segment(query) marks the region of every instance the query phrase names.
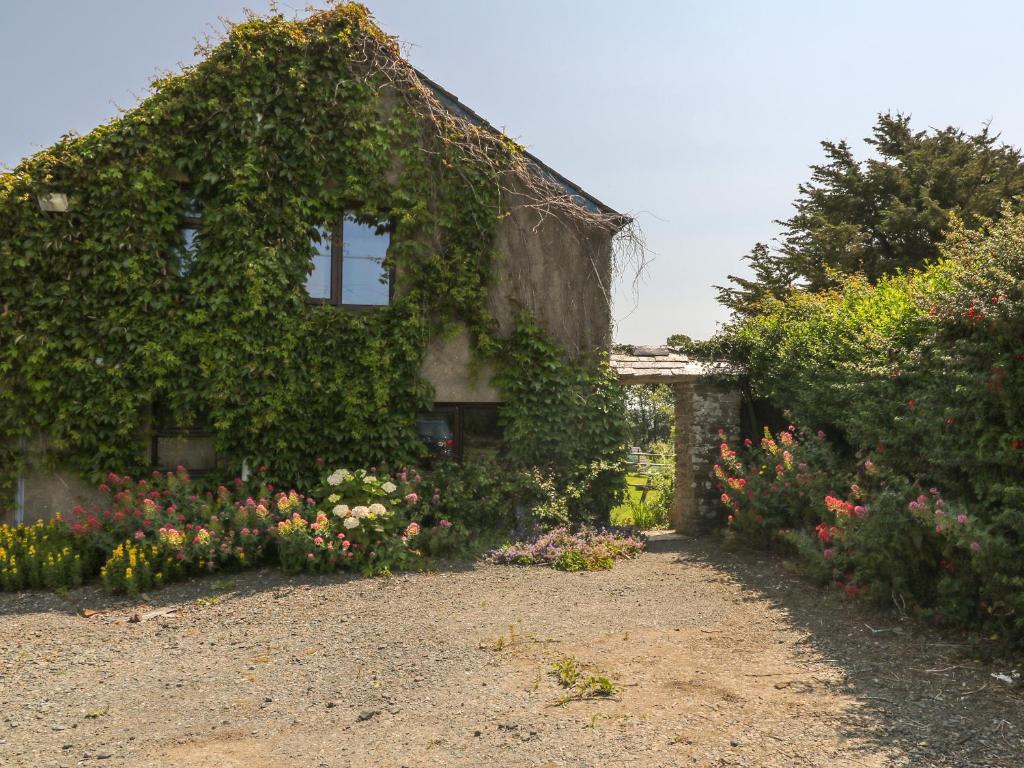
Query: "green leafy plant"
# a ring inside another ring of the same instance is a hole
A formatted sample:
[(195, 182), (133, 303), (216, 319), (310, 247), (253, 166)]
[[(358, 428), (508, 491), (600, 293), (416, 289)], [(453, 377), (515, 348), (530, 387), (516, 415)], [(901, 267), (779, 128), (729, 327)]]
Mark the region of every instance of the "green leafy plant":
[(555, 661), (551, 666), (551, 671), (560, 687), (568, 690), (559, 698), (558, 703), (563, 706), (571, 701), (589, 698), (604, 698), (611, 697), (620, 692), (621, 687), (617, 684), (607, 675), (599, 671), (588, 672), (578, 660), (571, 656), (567, 656)]
[[(511, 467), (539, 467), (555, 481), (574, 519), (601, 519), (617, 489), (614, 474), (623, 435), (621, 394), (607, 364), (587, 356), (571, 360), (525, 314), (511, 338), (500, 337), (487, 307), (499, 217), (504, 215), (499, 179), (525, 166), (521, 146), (476, 127), (468, 140), (451, 121), (432, 122), (424, 90), (362, 5), (341, 2), (300, 21), (277, 14), (236, 24), (199, 64), (153, 82), (152, 94), (124, 116), (83, 136), (67, 136), (0, 177), (0, 448), (0, 493), (7, 498), (25, 460), (18, 441), (46, 436), (44, 463), (66, 465), (97, 481), (111, 468), (120, 475), (142, 475), (154, 409), (160, 404), (180, 425), (206, 421), (214, 435), (219, 464), (213, 483), (240, 475), (243, 464), (268, 466), (267, 483), (310, 490), (319, 481), (313, 460), (322, 456), (333, 466), (399, 466), (421, 457), (414, 419), (433, 399), (420, 373), (427, 341), (460, 325), (468, 328), (477, 360), (495, 363), (505, 395)], [(386, 260), (402, 282), (391, 305), (363, 313), (310, 303), (305, 291), (316, 230), (347, 210), (395, 226)], [(181, 223), (186, 208), (202, 212), (193, 258), (183, 269)], [(37, 198), (56, 190), (70, 195), (67, 215), (41, 211)]]
[(27, 526), (0, 526), (0, 590), (13, 591), (28, 588), (64, 589), (80, 585), (87, 574), (87, 560), (77, 548), (69, 528), (61, 518), (48, 522), (41, 521)]

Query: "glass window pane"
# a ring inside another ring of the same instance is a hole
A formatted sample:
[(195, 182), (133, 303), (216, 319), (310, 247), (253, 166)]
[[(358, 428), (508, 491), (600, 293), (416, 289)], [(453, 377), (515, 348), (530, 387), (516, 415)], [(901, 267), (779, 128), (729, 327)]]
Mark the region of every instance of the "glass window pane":
[(454, 442), (455, 434), (454, 430), (455, 412), (437, 412), (419, 415), (416, 419), (416, 427), (418, 434), (426, 449), (428, 456), (433, 457), (449, 458), (453, 456), (455, 447)]
[(361, 223), (347, 215), (344, 221), (342, 272), (342, 304), (383, 306), (390, 303), (389, 273), (383, 264), (390, 242), (390, 234), (374, 225)]
[(174, 470), (178, 465), (182, 465), (192, 472), (205, 472), (214, 470), (216, 466), (215, 440), (213, 436), (180, 434), (182, 435), (157, 435), (155, 450), (155, 463), (157, 468), (166, 471)]
[(181, 239), (181, 243), (175, 252), (179, 275), (186, 275), (190, 273), (195, 263), (199, 244), (198, 240), (199, 230), (193, 226), (186, 226), (179, 230)]
[(317, 227), (317, 233), (312, 239), (312, 243), (315, 249), (315, 254), (312, 261), (312, 270), (307, 278), (306, 289), (311, 298), (329, 300), (331, 296), (331, 236), (328, 230), (322, 227)]
[(488, 459), (492, 460), (498, 457), (503, 441), (503, 431), (499, 423), (499, 410), (497, 405), (463, 406), (463, 459), (468, 460), (479, 460)]

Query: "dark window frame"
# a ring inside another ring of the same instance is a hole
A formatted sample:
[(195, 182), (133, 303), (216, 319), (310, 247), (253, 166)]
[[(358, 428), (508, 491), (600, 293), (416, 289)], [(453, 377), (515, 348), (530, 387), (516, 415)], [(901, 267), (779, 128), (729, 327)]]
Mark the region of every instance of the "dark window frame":
[[(318, 305), (328, 305), (357, 310), (373, 310), (391, 306), (394, 300), (396, 273), (394, 266), (389, 264), (387, 268), (388, 280), (388, 304), (366, 304), (346, 303), (342, 302), (343, 284), (343, 236), (345, 219), (350, 217), (361, 223), (365, 221), (352, 211), (339, 214), (330, 228), (331, 249), (330, 298), (308, 296), (310, 303)], [(390, 238), (394, 236), (395, 227), (388, 219), (377, 223), (389, 234), (388, 250), (391, 245)]]
[[(174, 471), (176, 467), (166, 466), (159, 461), (159, 440), (163, 438), (207, 438), (215, 440), (216, 434), (212, 427), (194, 426), (187, 427), (169, 426), (161, 420), (161, 415), (168, 416), (167, 412), (163, 414), (159, 413), (159, 404), (154, 403), (152, 409), (152, 427), (150, 431), (150, 461), (152, 469), (163, 471)], [(214, 444), (214, 453), (213, 466), (208, 468), (199, 468), (185, 467), (191, 476), (198, 477), (215, 474), (220, 466), (220, 461)]]
[(504, 402), (493, 402), (473, 401), (471, 402), (435, 402), (429, 410), (422, 412), (426, 415), (435, 414), (452, 414), (452, 429), (454, 445), (451, 459), (460, 462), (464, 460), (465, 441), (464, 436), (464, 408), (493, 408), (500, 412)]

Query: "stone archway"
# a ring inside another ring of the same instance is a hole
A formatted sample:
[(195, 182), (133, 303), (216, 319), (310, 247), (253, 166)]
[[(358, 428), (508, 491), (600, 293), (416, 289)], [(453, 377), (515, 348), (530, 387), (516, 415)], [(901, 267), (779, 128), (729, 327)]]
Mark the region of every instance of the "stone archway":
[(716, 515), (719, 508), (713, 477), (713, 469), (719, 444), (719, 430), (731, 432), (738, 428), (741, 399), (738, 390), (715, 381), (709, 374), (729, 372), (724, 366), (699, 363), (668, 347), (631, 346), (615, 348), (610, 357), (610, 364), (623, 384), (671, 384), (675, 402), (675, 494), (672, 507), (672, 527), (679, 533), (697, 534), (706, 528)]

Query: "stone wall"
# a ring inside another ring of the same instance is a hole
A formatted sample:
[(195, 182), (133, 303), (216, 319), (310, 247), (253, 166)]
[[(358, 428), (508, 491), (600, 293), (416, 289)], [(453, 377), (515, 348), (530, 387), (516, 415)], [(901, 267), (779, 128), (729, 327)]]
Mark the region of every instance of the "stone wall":
[(574, 359), (610, 349), (611, 339), (612, 230), (591, 224), (568, 221), (558, 214), (538, 211), (527, 198), (513, 195), (505, 201), (509, 211), (498, 223), (493, 281), (488, 297), (488, 309), (503, 336), (511, 333), (518, 313), (524, 309), (529, 311), (552, 338)]
[[(28, 443), (25, 455), (27, 466), (22, 476), (24, 496), (24, 523), (29, 524), (39, 520), (47, 520), (59, 513), (67, 516), (75, 505), (89, 506), (101, 500), (96, 487), (84, 482), (76, 472), (59, 467), (53, 467), (47, 459), (49, 446), (44, 436), (38, 436)], [(12, 524), (17, 523), (16, 498), (0, 498), (0, 524)]]
[(694, 534), (704, 532), (711, 528), (723, 512), (713, 475), (720, 443), (719, 430), (733, 432), (739, 425), (741, 398), (739, 390), (705, 381), (692, 380), (674, 384), (676, 441), (676, 495), (673, 506), (673, 527), (678, 531)]

